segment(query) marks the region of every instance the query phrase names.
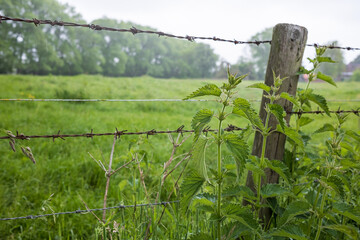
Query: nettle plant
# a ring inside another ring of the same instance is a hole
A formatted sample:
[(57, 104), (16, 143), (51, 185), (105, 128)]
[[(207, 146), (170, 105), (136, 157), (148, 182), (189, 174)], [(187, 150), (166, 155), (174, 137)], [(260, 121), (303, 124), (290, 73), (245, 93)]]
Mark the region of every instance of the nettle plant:
[[(247, 87), (261, 89), (269, 100), (265, 105), (266, 116), (264, 122), (246, 99), (235, 97), (236, 89), (246, 75), (238, 76), (231, 74), (228, 69), (228, 81), (220, 87), (214, 84), (207, 84), (189, 95), (186, 99), (204, 96), (216, 96), (221, 106), (216, 113), (208, 109), (199, 110), (192, 119), (192, 126), (195, 132), (191, 163), (181, 186), (182, 199), (181, 204), (185, 213), (196, 212), (196, 220), (192, 229), (191, 239), (334, 239), (357, 239), (359, 235), (360, 212), (359, 197), (359, 134), (353, 131), (343, 130), (346, 115), (337, 115), (336, 125), (327, 124), (310, 135), (300, 129), (315, 120), (300, 114), (296, 116), (294, 127), (289, 126), (283, 118), (287, 115), (282, 107), (275, 102), (282, 98), (293, 103), (295, 110), (302, 111), (310, 110), (314, 103), (330, 116), (326, 99), (309, 88), (311, 82), (318, 78), (336, 86), (331, 78), (318, 71), (319, 64), (335, 62), (330, 58), (322, 56), (327, 48), (317, 48), (315, 57), (310, 60), (312, 68), (308, 70), (301, 67), (299, 74), (308, 74), (308, 84), (304, 90), (300, 89), (295, 96), (278, 92), (284, 79), (273, 74), (274, 86), (268, 86), (262, 83), (253, 84)], [(266, 159), (265, 152), (267, 137), (275, 132), (281, 132), (287, 136), (287, 148), (283, 161)], [(244, 117), (251, 126), (239, 133), (225, 133), (222, 126), (230, 115)], [(313, 134), (318, 134), (330, 131), (333, 137), (325, 142), (326, 151), (311, 151), (309, 143)], [(250, 155), (247, 142), (250, 134), (256, 131), (263, 136), (262, 149), (260, 157)], [(215, 165), (206, 161), (206, 152), (212, 143), (215, 143), (217, 153)], [(279, 183), (267, 184), (266, 173), (268, 167), (281, 176)], [(245, 185), (242, 174), (247, 171), (251, 171), (255, 185), (255, 191)], [(206, 126), (217, 119), (218, 132), (208, 132)], [(222, 163), (230, 158), (236, 165), (236, 175), (229, 164)], [(275, 117), (278, 123), (275, 128), (268, 125), (271, 116)], [(271, 218), (264, 219), (264, 208), (271, 209)], [(225, 155), (222, 149), (223, 144), (227, 147), (230, 157)], [(350, 142), (358, 143), (353, 146)]]

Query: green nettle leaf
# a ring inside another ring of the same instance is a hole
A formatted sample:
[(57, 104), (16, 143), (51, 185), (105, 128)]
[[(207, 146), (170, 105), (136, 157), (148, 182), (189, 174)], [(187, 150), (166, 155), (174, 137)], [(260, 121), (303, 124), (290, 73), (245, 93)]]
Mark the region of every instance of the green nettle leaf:
[(211, 120), (213, 116), (214, 112), (208, 109), (202, 109), (196, 113), (192, 120), (191, 125), (195, 132), (195, 138), (194, 136), (195, 141), (197, 140), (199, 136), (206, 124), (208, 124)]
[(342, 199), (344, 199), (345, 195), (344, 184), (341, 178), (337, 176), (333, 175), (335, 176), (330, 176), (326, 181), (328, 185), (334, 189), (334, 191), (335, 191), (339, 194)]
[(264, 126), (259, 116), (256, 112), (251, 106), (250, 101), (249, 103), (246, 99), (240, 98), (238, 98), (234, 100), (234, 104), (233, 113), (237, 115), (241, 116), (249, 120), (252, 125), (255, 126), (261, 130), (264, 130)]
[(284, 225), (290, 221), (295, 217), (298, 215), (300, 215), (306, 213), (310, 209), (311, 205), (307, 202), (299, 200), (300, 201), (295, 201), (290, 203), (286, 208), (279, 221), (279, 226), (283, 226)]
[(287, 225), (280, 228), (281, 229), (276, 229), (275, 231), (271, 233), (271, 236), (287, 237), (287, 238), (299, 240), (307, 240), (309, 239), (303, 231), (300, 226), (294, 225)]
[(297, 73), (298, 75), (307, 74), (308, 74), (312, 71), (305, 69), (305, 68), (301, 66), (298, 72)]
[(300, 107), (299, 102), (292, 96), (288, 93), (286, 92), (282, 92), (280, 95), (280, 97), (289, 101), (294, 105), (298, 107)]
[(325, 111), (328, 116), (330, 116), (329, 108), (328, 108), (326, 100), (323, 96), (316, 94), (311, 93), (307, 93), (306, 96), (308, 99), (309, 100), (313, 102), (319, 106), (319, 107)]
[(339, 232), (347, 234), (351, 239), (358, 239), (359, 237), (359, 229), (352, 225), (347, 225), (339, 224), (337, 225), (327, 225), (322, 227), (324, 228), (334, 230)]
[(184, 178), (180, 188), (180, 191), (182, 195), (181, 202), (184, 211), (186, 211), (187, 210), (190, 203), (193, 197), (200, 189), (204, 183), (205, 182), (205, 178), (195, 170), (191, 170)]
[(206, 179), (206, 181), (209, 181), (207, 173), (206, 160), (205, 156), (207, 141), (208, 143), (208, 138), (200, 136), (194, 145), (194, 147), (192, 153), (192, 157), (194, 161), (192, 162), (195, 166), (195, 167), (202, 177)]
[(271, 87), (263, 83), (256, 83), (251, 85), (250, 85), (246, 88), (254, 88), (261, 89), (268, 93), (271, 91)]
[(233, 185), (235, 186), (231, 186), (223, 190), (222, 195), (224, 197), (241, 196), (246, 197), (244, 198), (255, 200), (256, 198), (253, 191), (248, 187), (247, 186)]
[(249, 154), (249, 148), (246, 142), (238, 135), (231, 133), (227, 134), (224, 134), (223, 137), (225, 144), (234, 157), (236, 162), (238, 179), (239, 179), (241, 173), (243, 172), (245, 164)]
[(284, 111), (283, 107), (279, 106), (281, 105), (275, 104), (270, 104), (268, 105), (271, 113), (275, 116), (279, 123), (282, 129), (284, 130), (285, 126), (284, 117)]
[(185, 98), (182, 100), (187, 100), (193, 98), (203, 96), (207, 96), (211, 95), (219, 97), (221, 94), (221, 89), (214, 84), (208, 84), (204, 86), (195, 91)]
[(293, 141), (295, 142), (295, 144), (301, 148), (304, 148), (304, 144), (301, 135), (293, 129), (289, 127), (285, 126), (284, 130), (283, 128), (282, 130), (278, 125), (276, 130), (284, 134), (288, 137)]
[(253, 231), (259, 229), (260, 226), (256, 219), (255, 220), (252, 212), (249, 208), (242, 206), (242, 204), (229, 203), (225, 203), (222, 210), (224, 215), (231, 219), (237, 220), (238, 221)]
[(209, 194), (198, 194), (200, 195), (196, 195), (193, 199), (193, 203), (192, 206), (194, 209), (201, 209), (209, 212), (213, 212), (215, 204), (216, 196)]
[(329, 83), (330, 84), (334, 86), (337, 86), (335, 82), (334, 81), (331, 76), (326, 75), (320, 72), (317, 73), (317, 78)]
[(304, 126), (308, 124), (309, 124), (315, 120), (308, 117), (304, 117), (302, 116), (299, 121), (299, 123), (300, 127)]
[(278, 184), (267, 184), (263, 186), (262, 187), (260, 191), (262, 197), (265, 198), (273, 197), (278, 196), (283, 196), (291, 194), (292, 193), (288, 190), (290, 189), (285, 188)]
[(248, 170), (253, 172), (254, 173), (262, 175), (260, 176), (265, 176), (265, 174), (264, 170), (257, 165), (252, 162), (248, 162), (245, 164), (245, 168)]
[(319, 63), (325, 62), (332, 63), (336, 63), (336, 61), (332, 60), (331, 57), (318, 57), (316, 58)]
[(284, 163), (284, 162), (277, 160), (271, 160), (265, 159), (266, 167), (267, 167), (271, 169), (277, 173), (282, 177), (287, 184), (291, 184), (290, 183), (289, 179), (291, 179), (291, 175), (288, 168)]
[(357, 222), (359, 225), (360, 223), (360, 208), (358, 207), (356, 208), (346, 203), (342, 202), (335, 202), (337, 203), (333, 203), (333, 211), (350, 219)]
[(355, 132), (351, 130), (347, 130), (346, 133), (346, 135), (350, 137), (359, 142), (360, 142), (360, 135)]
[(327, 123), (325, 124), (320, 128), (314, 132), (314, 134), (321, 133), (329, 131), (331, 131), (331, 132), (335, 131), (335, 129), (331, 124)]

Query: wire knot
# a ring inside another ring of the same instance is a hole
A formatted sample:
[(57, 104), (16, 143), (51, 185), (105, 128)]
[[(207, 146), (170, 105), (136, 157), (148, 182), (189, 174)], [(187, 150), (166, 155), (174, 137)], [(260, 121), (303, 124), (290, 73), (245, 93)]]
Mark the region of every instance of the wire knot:
[(41, 24), (40, 20), (39, 20), (35, 18), (33, 18), (33, 22), (35, 25), (36, 26), (40, 25)]
[(118, 140), (121, 136), (121, 135), (125, 135), (124, 134), (127, 130), (118, 131), (117, 127), (116, 130), (115, 135)]
[(192, 36), (185, 35), (187, 36), (185, 37), (188, 41), (193, 42), (195, 41), (195, 38)]
[(131, 33), (134, 35), (140, 32), (139, 31), (139, 30), (133, 26), (130, 28)]

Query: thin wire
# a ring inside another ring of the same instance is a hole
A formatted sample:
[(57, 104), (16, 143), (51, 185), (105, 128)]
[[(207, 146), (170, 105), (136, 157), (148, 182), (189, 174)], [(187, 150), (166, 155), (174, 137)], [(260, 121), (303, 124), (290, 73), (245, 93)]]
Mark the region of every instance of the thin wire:
[[(0, 101), (6, 102), (17, 101), (21, 101), (40, 102), (216, 102), (216, 100), (208, 99), (190, 99), (186, 100), (178, 99), (22, 99), (18, 98), (20, 99), (0, 99)], [(328, 99), (327, 102), (360, 102), (360, 99)], [(247, 101), (254, 102), (259, 102), (262, 100), (258, 99), (251, 99)]]
[[(198, 39), (201, 40), (207, 40), (225, 42), (232, 43), (236, 45), (239, 44), (253, 44), (258, 46), (261, 44), (271, 44), (271, 40), (266, 40), (260, 41), (256, 40), (252, 41), (243, 41), (226, 39), (215, 37), (210, 37), (192, 36), (188, 35), (184, 36), (175, 35), (159, 31), (143, 30), (135, 28), (134, 26), (128, 29), (113, 28), (92, 24), (81, 24), (77, 23), (60, 21), (54, 20), (55, 21), (49, 20), (42, 20), (34, 18), (32, 19), (14, 18), (0, 15), (0, 21), (12, 21), (17, 22), (32, 23), (36, 26), (41, 25), (62, 26), (67, 27), (80, 27), (89, 28), (93, 30), (102, 31), (124, 32), (128, 32), (133, 34), (133, 35), (141, 33), (148, 34), (153, 34), (159, 36), (163, 36), (171, 38), (176, 38), (190, 41), (192, 42)], [(317, 47), (326, 47), (330, 49), (356, 50), (360, 50), (360, 48), (348, 47), (344, 47), (332, 45), (320, 45), (316, 43), (311, 44), (307, 44), (306, 46)]]
[(43, 217), (47, 217), (52, 216), (59, 215), (76, 214), (85, 213), (97, 211), (101, 211), (113, 209), (117, 209), (132, 208), (149, 206), (162, 205), (164, 206), (168, 204), (174, 203), (178, 203), (180, 201), (168, 201), (170, 202), (151, 203), (145, 204), (125, 205), (120, 205), (111, 207), (82, 210), (68, 211), (64, 212), (60, 212), (48, 214), (38, 215), (31, 215), (18, 217), (4, 218), (0, 218), (0, 221), (16, 220), (23, 219), (35, 219)]
[[(83, 137), (92, 138), (95, 136), (115, 136), (119, 137), (123, 135), (148, 135), (146, 136), (153, 135), (161, 134), (176, 133), (191, 133), (195, 131), (193, 130), (184, 130), (184, 124), (177, 129), (176, 130), (160, 131), (153, 129), (149, 131), (135, 132), (127, 132), (127, 130), (118, 131), (117, 128), (115, 132), (107, 133), (93, 133), (93, 129), (91, 129), (91, 133), (77, 134), (60, 134), (60, 129), (57, 134), (47, 135), (34, 135), (28, 136), (21, 133), (19, 134), (17, 131), (16, 135), (1, 136), (0, 139), (11, 139), (28, 140), (32, 138), (52, 138), (54, 142), (55, 138), (59, 138), (63, 140), (66, 138), (79, 137)], [(223, 129), (225, 131), (240, 131), (244, 129), (237, 127), (230, 124), (227, 128)], [(209, 129), (211, 128), (207, 127), (202, 130), (202, 132), (206, 133), (207, 132), (215, 132), (218, 130)]]

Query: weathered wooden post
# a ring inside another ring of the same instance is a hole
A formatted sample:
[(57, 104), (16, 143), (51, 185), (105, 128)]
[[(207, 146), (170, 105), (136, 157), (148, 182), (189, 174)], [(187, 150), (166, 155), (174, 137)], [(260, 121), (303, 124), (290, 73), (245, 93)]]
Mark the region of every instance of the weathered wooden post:
[[(307, 29), (300, 26), (289, 24), (278, 24), (273, 28), (273, 33), (270, 52), (265, 79), (265, 84), (271, 86), (274, 84), (273, 71), (282, 78), (287, 77), (288, 79), (284, 81), (280, 89), (280, 92), (286, 92), (294, 96), (296, 93), (297, 85), (299, 76), (296, 74), (300, 68), (307, 39)], [(265, 157), (271, 160), (283, 160), (286, 137), (284, 134), (276, 132), (268, 136), (266, 146)], [(252, 152), (252, 154), (260, 157), (262, 148), (262, 135), (256, 131)], [(279, 180), (279, 175), (270, 169), (266, 169), (266, 175), (267, 183), (277, 183)], [(266, 102), (270, 102), (268, 98), (262, 97), (260, 109), (260, 117), (265, 123), (266, 113), (264, 107)], [(285, 111), (292, 111), (292, 103), (284, 99), (281, 99), (275, 102), (284, 107)], [(249, 187), (256, 193), (255, 187), (251, 171), (249, 171), (247, 178), (247, 186)], [(267, 224), (271, 215), (271, 209), (264, 209), (260, 217), (264, 219)], [(277, 120), (272, 116), (269, 122), (269, 126), (276, 129)], [(290, 115), (286, 115), (286, 120), (289, 124)]]

